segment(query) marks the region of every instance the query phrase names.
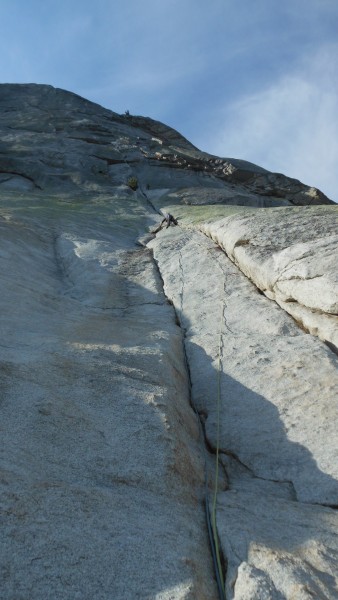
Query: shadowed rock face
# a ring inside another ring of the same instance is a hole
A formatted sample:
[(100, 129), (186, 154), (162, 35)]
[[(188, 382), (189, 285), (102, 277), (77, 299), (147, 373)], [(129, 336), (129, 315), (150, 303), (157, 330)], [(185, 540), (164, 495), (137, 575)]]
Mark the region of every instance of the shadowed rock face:
[[(1, 505), (3, 517), (1, 544), (1, 599), (62, 599), (214, 600), (218, 597), (205, 522), (203, 485), (207, 466), (209, 501), (213, 493), (214, 455), (219, 444), (221, 473), (217, 498), (217, 528), (223, 554), (226, 600), (286, 600), (338, 597), (337, 565), (338, 539), (337, 339), (337, 207), (317, 190), (244, 161), (215, 157), (199, 151), (174, 129), (148, 118), (116, 114), (71, 93), (40, 85), (0, 85), (0, 267)], [(179, 226), (161, 230), (156, 237), (150, 233), (168, 210), (178, 217)]]

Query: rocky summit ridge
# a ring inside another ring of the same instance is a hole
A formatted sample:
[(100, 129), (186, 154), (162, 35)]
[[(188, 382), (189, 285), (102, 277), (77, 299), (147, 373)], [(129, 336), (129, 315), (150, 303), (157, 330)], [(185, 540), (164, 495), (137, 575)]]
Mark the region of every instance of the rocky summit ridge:
[[(338, 362), (338, 207), (320, 191), (291, 178), (238, 159), (216, 157), (200, 151), (174, 129), (149, 118), (113, 112), (69, 92), (44, 85), (2, 84), (0, 88), (0, 181), (1, 339), (0, 343), (1, 437), (1, 598), (8, 600), (84, 599), (113, 600), (305, 600), (338, 598), (338, 436), (337, 432)], [(168, 211), (178, 219), (178, 225), (154, 231)]]

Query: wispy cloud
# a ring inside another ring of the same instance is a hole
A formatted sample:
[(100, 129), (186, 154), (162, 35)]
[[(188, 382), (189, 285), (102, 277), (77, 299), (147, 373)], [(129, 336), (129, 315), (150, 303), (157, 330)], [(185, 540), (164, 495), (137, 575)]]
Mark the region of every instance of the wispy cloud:
[(338, 158), (338, 84), (336, 75), (338, 71), (338, 44), (330, 44), (319, 49), (316, 53), (306, 57), (291, 72), (286, 73), (263, 90), (241, 98), (225, 109), (222, 116), (223, 123), (221, 128), (205, 141), (204, 147), (216, 154), (241, 158), (257, 163), (271, 171), (280, 172), (299, 179), (308, 184), (319, 188), (334, 200), (338, 202), (338, 176), (337, 172)]

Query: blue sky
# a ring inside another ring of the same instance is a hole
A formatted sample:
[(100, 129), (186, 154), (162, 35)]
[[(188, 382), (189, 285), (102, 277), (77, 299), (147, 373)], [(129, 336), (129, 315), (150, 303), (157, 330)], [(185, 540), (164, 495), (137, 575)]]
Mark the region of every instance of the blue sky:
[(338, 0), (95, 0), (1, 0), (0, 45), (0, 83), (44, 83), (72, 91), (117, 112), (126, 111), (157, 119), (175, 128), (202, 150), (225, 157), (234, 157), (248, 160), (275, 172), (282, 172), (318, 188), (338, 202)]

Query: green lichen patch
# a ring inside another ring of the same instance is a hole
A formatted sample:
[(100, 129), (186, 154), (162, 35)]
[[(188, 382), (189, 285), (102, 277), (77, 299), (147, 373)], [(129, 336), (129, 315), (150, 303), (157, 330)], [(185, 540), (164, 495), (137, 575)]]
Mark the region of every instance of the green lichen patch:
[(264, 209), (259, 209), (255, 207), (232, 206), (224, 205), (213, 205), (191, 206), (185, 206), (174, 205), (170, 206), (161, 207), (161, 212), (168, 212), (174, 215), (179, 220), (180, 224), (187, 226), (196, 226), (204, 222), (216, 221), (221, 219), (238, 213), (241, 214), (248, 214)]

